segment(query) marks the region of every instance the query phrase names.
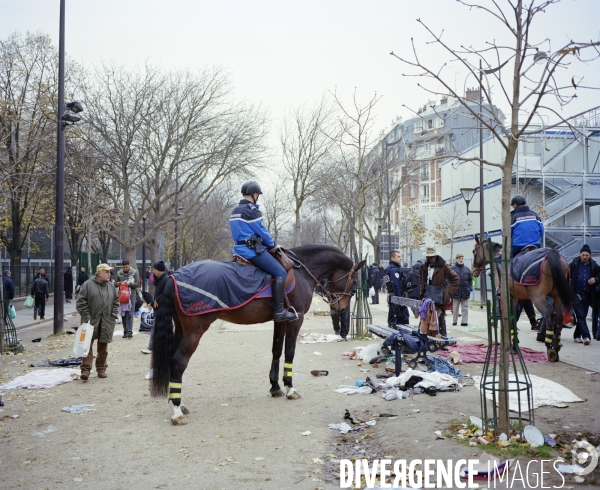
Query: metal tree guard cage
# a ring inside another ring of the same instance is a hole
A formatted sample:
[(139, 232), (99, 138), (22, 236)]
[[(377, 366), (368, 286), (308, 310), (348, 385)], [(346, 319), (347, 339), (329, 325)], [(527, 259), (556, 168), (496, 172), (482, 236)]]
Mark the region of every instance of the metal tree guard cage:
[[(484, 264), (490, 266), (491, 285), (494, 301), (487, 300), (488, 334), (488, 348), (481, 378), (480, 391), (482, 427), (484, 434), (491, 430), (494, 434), (494, 439), (503, 433), (510, 437), (510, 431), (518, 431), (523, 440), (523, 428), (528, 425), (534, 425), (534, 417), (532, 384), (520, 351), (516, 323), (515, 310), (512, 299), (509, 294), (507, 309), (506, 326), (502, 325), (502, 312), (500, 306), (500, 299), (496, 294), (495, 275), (492, 268), (498, 266), (502, 272), (500, 280), (505, 282), (508, 289), (509, 266), (513, 261), (508, 257), (497, 258), (493, 257), (493, 247), (491, 239), (487, 239), (490, 260), (486, 260)], [(500, 321), (500, 328), (510, 328), (509, 346), (501, 350), (498, 333), (498, 325)], [(501, 402), (508, 417), (508, 427), (504, 426), (505, 422), (498, 419), (499, 406)], [(509, 403), (511, 393), (518, 403), (518, 410), (511, 415)], [(503, 250), (507, 249), (507, 241), (505, 237)], [(490, 393), (492, 400), (486, 399)]]
[(3, 316), (3, 322), (0, 322), (0, 339), (4, 340), (0, 344), (0, 354), (9, 351), (17, 352), (19, 344), (15, 327), (11, 319), (8, 314), (8, 310), (9, 302), (5, 302), (4, 298), (0, 298), (0, 310)]
[(362, 268), (359, 272), (356, 284), (356, 292), (354, 306), (351, 317), (351, 322), (350, 335), (352, 339), (358, 336), (364, 336), (366, 333), (366, 326), (368, 323), (372, 323), (372, 316), (368, 302), (369, 294), (368, 296), (367, 273), (366, 268)]

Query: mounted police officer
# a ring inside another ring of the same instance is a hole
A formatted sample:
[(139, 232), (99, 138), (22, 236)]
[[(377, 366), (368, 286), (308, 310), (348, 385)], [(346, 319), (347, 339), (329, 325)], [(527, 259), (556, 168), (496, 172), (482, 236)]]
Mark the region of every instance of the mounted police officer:
[(383, 273), (390, 279), (386, 284), (388, 292), (388, 304), (389, 308), (388, 317), (388, 325), (393, 327), (398, 324), (409, 324), (409, 313), (407, 307), (395, 304), (390, 302), (390, 296), (404, 296), (407, 292), (407, 278), (401, 265), (401, 256), (400, 252), (395, 250), (390, 253), (390, 261), (388, 266)]
[(511, 213), (512, 256), (513, 257), (522, 251), (522, 249), (528, 246), (533, 246), (540, 248), (544, 231), (544, 226), (540, 217), (528, 207), (524, 196), (520, 195), (515, 195), (511, 200), (511, 205), (514, 209)]
[(286, 272), (284, 268), (267, 250), (275, 248), (276, 244), (263, 223), (263, 216), (257, 203), (258, 199), (262, 192), (259, 184), (254, 181), (249, 181), (242, 184), (241, 193), (243, 198), (232, 212), (230, 218), (230, 226), (234, 242), (233, 253), (238, 255), (250, 261), (254, 265), (274, 278), (273, 289), (274, 321), (280, 322), (297, 320), (297, 316), (293, 313), (286, 310), (283, 305)]
[[(540, 217), (528, 207), (524, 196), (520, 195), (515, 195), (511, 200), (512, 209), (511, 214), (512, 257), (514, 257), (522, 251), (526, 246), (535, 246), (535, 248), (540, 248), (544, 232), (544, 226)], [(519, 319), (522, 309), (524, 309), (529, 319), (532, 331), (538, 329), (537, 321), (531, 300), (521, 300), (517, 302), (516, 311), (516, 319)]]

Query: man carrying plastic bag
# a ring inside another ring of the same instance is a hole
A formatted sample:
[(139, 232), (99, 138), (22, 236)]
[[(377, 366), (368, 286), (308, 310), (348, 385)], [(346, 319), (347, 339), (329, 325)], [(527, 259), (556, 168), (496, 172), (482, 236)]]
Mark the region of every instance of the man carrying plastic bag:
[(81, 314), (82, 323), (90, 322), (94, 329), (91, 346), (87, 355), (82, 361), (80, 378), (84, 381), (88, 380), (92, 368), (93, 358), (93, 342), (97, 340), (96, 372), (99, 378), (106, 378), (108, 350), (108, 343), (112, 342), (119, 305), (118, 297), (114, 285), (110, 280), (111, 276), (110, 272), (113, 268), (106, 264), (98, 264), (95, 276), (83, 283), (76, 304), (76, 309)]

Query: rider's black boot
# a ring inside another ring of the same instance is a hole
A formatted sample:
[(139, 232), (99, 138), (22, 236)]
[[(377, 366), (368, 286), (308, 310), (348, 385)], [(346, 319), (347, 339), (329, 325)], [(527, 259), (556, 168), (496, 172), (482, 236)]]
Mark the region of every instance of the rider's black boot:
[(284, 293), (284, 278), (275, 278), (273, 286), (274, 319), (275, 322), (292, 321), (297, 320), (297, 315), (285, 309), (283, 305)]

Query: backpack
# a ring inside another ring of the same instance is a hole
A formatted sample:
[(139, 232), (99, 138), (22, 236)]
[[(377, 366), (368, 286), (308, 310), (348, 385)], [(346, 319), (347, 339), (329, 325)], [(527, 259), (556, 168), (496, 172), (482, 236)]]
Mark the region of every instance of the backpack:
[(128, 284), (126, 282), (122, 282), (119, 287), (118, 297), (119, 303), (124, 304), (125, 304), (129, 303), (131, 294), (130, 291)]

